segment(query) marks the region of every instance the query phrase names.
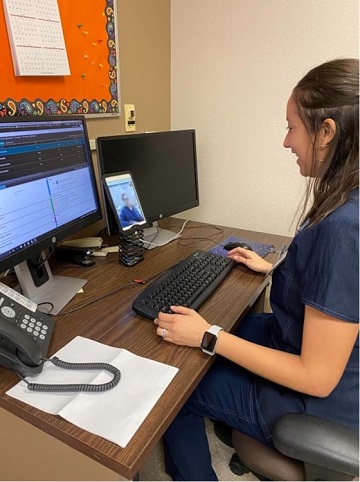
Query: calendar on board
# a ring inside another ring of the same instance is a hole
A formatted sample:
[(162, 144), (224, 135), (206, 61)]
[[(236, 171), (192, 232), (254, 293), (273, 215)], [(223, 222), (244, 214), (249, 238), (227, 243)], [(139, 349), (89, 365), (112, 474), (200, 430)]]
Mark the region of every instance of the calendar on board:
[(70, 75), (70, 71), (68, 59), (59, 10), (57, 0), (3, 0), (9, 40), (12, 54), (15, 76), (59, 76)]

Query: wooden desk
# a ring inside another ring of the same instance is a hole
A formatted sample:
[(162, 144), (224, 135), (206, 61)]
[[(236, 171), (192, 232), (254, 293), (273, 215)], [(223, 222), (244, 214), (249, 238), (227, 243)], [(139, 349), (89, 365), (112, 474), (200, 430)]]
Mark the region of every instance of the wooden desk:
[[(105, 466), (125, 478), (132, 479), (152, 449), (159, 440), (190, 394), (211, 365), (214, 359), (195, 349), (174, 346), (157, 337), (154, 324), (135, 315), (131, 308), (131, 303), (144, 287), (131, 282), (135, 278), (147, 279), (169, 267), (197, 249), (208, 249), (230, 235), (236, 235), (256, 241), (274, 244), (276, 248), (289, 243), (289, 238), (228, 228), (218, 231), (213, 227), (193, 222), (188, 224), (179, 243), (175, 241), (164, 247), (146, 252), (145, 261), (131, 268), (120, 265), (116, 253), (109, 254), (106, 258), (96, 258), (96, 266), (88, 269), (74, 267), (54, 270), (64, 275), (88, 279), (83, 294), (78, 295), (63, 311), (72, 313), (56, 317), (57, 322), (50, 348), (50, 356), (76, 336), (80, 335), (112, 346), (124, 348), (136, 354), (178, 367), (179, 372), (125, 449), (77, 427), (59, 417), (45, 413), (7, 396), (5, 392), (18, 381), (16, 374), (0, 368), (0, 407), (24, 420)], [(263, 291), (268, 281), (261, 275), (255, 274), (243, 266), (238, 266), (202, 308), (200, 312), (210, 323), (219, 325), (231, 332), (252, 306)], [(181, 224), (181, 220), (170, 219), (171, 226), (176, 232)], [(91, 300), (99, 300), (82, 309), (75, 310)], [(113, 290), (114, 294), (103, 297)]]

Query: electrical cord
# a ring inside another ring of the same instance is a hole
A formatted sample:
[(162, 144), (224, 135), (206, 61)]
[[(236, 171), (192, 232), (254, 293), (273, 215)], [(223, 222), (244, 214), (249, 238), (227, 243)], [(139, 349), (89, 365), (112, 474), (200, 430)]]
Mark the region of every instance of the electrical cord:
[(215, 225), (209, 225), (207, 226), (199, 225), (197, 226), (192, 226), (188, 227), (189, 229), (193, 228), (198, 230), (202, 228), (209, 228), (209, 226), (214, 229), (216, 230), (216, 232), (206, 237), (198, 236), (200, 237), (194, 236), (182, 237), (182, 238), (177, 241), (179, 242), (177, 242), (179, 246), (189, 246), (199, 241), (208, 241), (215, 237), (223, 234), (224, 232), (224, 228), (219, 227)]
[[(54, 315), (51, 315), (55, 318), (72, 314), (85, 308), (95, 303), (112, 295), (120, 292), (130, 287), (136, 286), (137, 282), (132, 281), (132, 282), (115, 289), (109, 292), (108, 292), (101, 296), (93, 299), (86, 303), (80, 306), (67, 311), (67, 312), (62, 313)], [(51, 311), (50, 313), (47, 314), (51, 314)]]
[(56, 265), (56, 267), (60, 269), (84, 269), (84, 268), (88, 271), (99, 267), (99, 265), (95, 265), (87, 267), (83, 266), (77, 266), (73, 264), (69, 263), (68, 264), (64, 263), (61, 263)]
[(57, 367), (67, 370), (87, 371), (94, 370), (106, 371), (112, 374), (113, 376), (112, 380), (108, 382), (100, 384), (83, 384), (79, 383), (75, 384), (42, 384), (29, 382), (23, 377), (19, 375), (22, 380), (27, 384), (27, 388), (31, 391), (46, 392), (86, 392), (97, 393), (107, 391), (117, 386), (121, 378), (121, 373), (119, 369), (112, 365), (104, 362), (86, 363), (72, 363), (61, 360), (57, 357), (41, 359), (45, 362), (49, 361)]
[(38, 260), (36, 263), (30, 261), (30, 263), (34, 268), (39, 269), (44, 266), (47, 261), (48, 261), (55, 251), (56, 245), (55, 245), (51, 247), (50, 246), (48, 255), (44, 258), (42, 258), (42, 251), (39, 255)]
[[(191, 220), (187, 219), (183, 224), (179, 232), (176, 234), (170, 239), (164, 243), (158, 244), (144, 240), (142, 241), (144, 244), (145, 245), (151, 245), (156, 247), (160, 247), (164, 246), (168, 244), (179, 237), (182, 233), (184, 231), (186, 224)], [(154, 239), (158, 236), (159, 233), (157, 233)]]
[(39, 311), (44, 314), (47, 315), (49, 315), (54, 308), (54, 304), (52, 302), (48, 301), (46, 302), (42, 302), (38, 304), (37, 305), (38, 309), (40, 307), (38, 306), (46, 305), (50, 305), (50, 310), (46, 312), (46, 313), (40, 310)]
[(146, 242), (148, 244), (152, 244), (156, 239), (159, 235), (161, 231), (161, 227), (160, 229), (159, 226), (156, 226), (156, 233), (152, 239), (151, 240), (151, 241), (144, 241), (144, 245), (145, 243)]
[[(215, 225), (206, 225), (200, 224), (196, 226), (186, 226), (186, 224), (192, 220), (187, 219), (183, 224), (179, 232), (176, 234), (169, 240), (164, 243), (160, 244), (154, 243), (154, 242), (161, 232), (162, 228), (158, 227), (156, 233), (153, 238), (149, 241), (143, 240), (144, 245), (151, 245), (157, 247), (161, 247), (166, 245), (179, 237), (185, 229), (195, 229), (208, 228), (210, 227), (216, 230), (218, 232), (206, 237), (194, 237), (190, 236), (187, 238), (182, 238), (182, 241), (191, 240), (201, 241), (205, 241), (210, 239), (215, 236), (224, 232), (224, 229)], [(187, 246), (194, 243), (188, 243), (186, 244), (178, 241), (179, 246)], [(171, 225), (166, 227), (170, 229), (173, 228), (178, 228), (178, 225)], [(99, 237), (106, 228), (103, 228), (98, 234)]]
[(81, 310), (97, 302), (131, 287), (134, 287), (140, 284), (145, 284), (150, 281), (158, 277), (162, 274), (168, 270), (166, 269), (145, 279), (135, 279), (131, 282), (127, 284), (108, 292), (103, 295), (91, 300), (88, 302), (78, 307), (71, 309), (66, 312), (54, 315), (51, 315), (51, 312), (47, 313), (49, 316), (49, 314), (54, 318), (69, 315)]

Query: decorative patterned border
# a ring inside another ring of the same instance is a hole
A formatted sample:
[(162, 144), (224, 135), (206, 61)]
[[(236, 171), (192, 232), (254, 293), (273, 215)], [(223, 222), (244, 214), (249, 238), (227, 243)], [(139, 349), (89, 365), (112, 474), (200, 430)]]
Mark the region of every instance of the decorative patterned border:
[(0, 116), (32, 115), (95, 114), (119, 114), (119, 108), (118, 78), (117, 63), (115, 29), (114, 6), (114, 0), (106, 0), (105, 14), (107, 19), (106, 29), (108, 37), (107, 42), (109, 53), (108, 62), (109, 60), (109, 70), (108, 74), (110, 82), (109, 85), (110, 101), (106, 101), (105, 99), (99, 100), (94, 99), (91, 101), (84, 99), (81, 100), (73, 99), (69, 101), (65, 99), (56, 100), (52, 99), (45, 101), (38, 98), (32, 101), (25, 98), (17, 102), (11, 98), (6, 99), (4, 102), (0, 102)]

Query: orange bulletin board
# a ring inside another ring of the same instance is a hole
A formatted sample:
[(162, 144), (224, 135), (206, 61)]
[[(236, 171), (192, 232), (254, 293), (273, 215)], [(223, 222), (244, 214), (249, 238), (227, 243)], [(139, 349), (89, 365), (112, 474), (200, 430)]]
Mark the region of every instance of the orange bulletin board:
[(116, 21), (114, 0), (58, 0), (59, 8), (70, 67), (71, 75), (50, 77), (36, 76), (15, 76), (4, 14), (3, 4), (0, 0), (0, 21), (2, 25), (0, 29), (0, 115), (47, 115), (60, 114), (115, 115), (119, 115), (119, 77), (115, 27)]

